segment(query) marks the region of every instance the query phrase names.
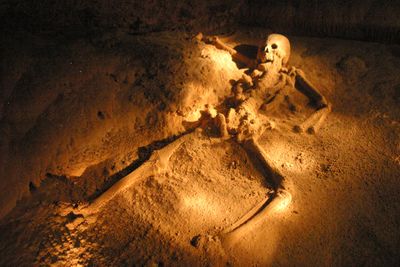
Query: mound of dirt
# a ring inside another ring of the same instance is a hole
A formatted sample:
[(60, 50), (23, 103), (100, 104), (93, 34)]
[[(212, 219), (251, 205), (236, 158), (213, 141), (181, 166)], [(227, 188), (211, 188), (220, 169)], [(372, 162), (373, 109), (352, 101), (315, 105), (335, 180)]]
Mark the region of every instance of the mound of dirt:
[(138, 148), (181, 133), (191, 128), (191, 118), (202, 110), (218, 105), (230, 92), (230, 79), (236, 80), (242, 73), (230, 59), (229, 54), (202, 43), (182, 33), (166, 32), (141, 36), (133, 36), (125, 34), (106, 35), (88, 43), (82, 40), (68, 43), (49, 43), (44, 40), (36, 40), (32, 43), (23, 44), (14, 39), (3, 43), (4, 62), (10, 62), (10, 67), (3, 72), (1, 79), (5, 89), (1, 98), (0, 130), (2, 134), (0, 164), (2, 182), (0, 188), (3, 193), (0, 197), (0, 217), (14, 207), (17, 200), (29, 192), (29, 186), (36, 188), (46, 176), (57, 176), (77, 180), (83, 175), (85, 180), (95, 179), (86, 190), (93, 193), (109, 177), (123, 169), (138, 158)]

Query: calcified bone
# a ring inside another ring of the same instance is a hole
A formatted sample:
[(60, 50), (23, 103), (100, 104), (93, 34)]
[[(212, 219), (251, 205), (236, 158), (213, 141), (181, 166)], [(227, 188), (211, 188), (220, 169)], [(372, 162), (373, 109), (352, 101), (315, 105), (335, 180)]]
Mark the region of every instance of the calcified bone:
[[(271, 92), (271, 88), (281, 88), (287, 85), (294, 87), (298, 85), (298, 89), (317, 105), (317, 110), (302, 126), (315, 132), (320, 126), (330, 110), (330, 105), (322, 95), (305, 77), (303, 72), (292, 67), (289, 71), (286, 67), (290, 54), (290, 43), (285, 36), (277, 34), (268, 35), (266, 42), (259, 47), (255, 67), (253, 61), (238, 54), (235, 50), (224, 44), (217, 38), (213, 38), (212, 42), (219, 48), (226, 50), (236, 59), (244, 63), (248, 62), (248, 66), (254, 69), (250, 76), (252, 81), (248, 82), (246, 77), (242, 78), (234, 88), (235, 99), (241, 103), (234, 109), (230, 109), (227, 123), (220, 122), (226, 117), (220, 115), (218, 123), (222, 137), (226, 136), (227, 131), (224, 127), (230, 128), (228, 132), (235, 132), (238, 140), (243, 146), (252, 159), (261, 166), (264, 175), (272, 181), (275, 191), (272, 196), (268, 196), (254, 207), (237, 221), (218, 235), (225, 247), (231, 247), (239, 240), (261, 224), (267, 218), (271, 218), (273, 214), (284, 209), (290, 204), (292, 197), (287, 188), (289, 183), (257, 142), (257, 137), (262, 131), (265, 124), (258, 112), (262, 106), (265, 112), (275, 108), (280, 101), (273, 101), (280, 97), (279, 89), (275, 91), (271, 101), (265, 102), (265, 92)], [(242, 88), (251, 87), (249, 97), (245, 97)], [(286, 101), (290, 99), (285, 97)]]
[(284, 36), (280, 34), (270, 34), (265, 41), (258, 49), (257, 59), (259, 64), (261, 63), (272, 62), (274, 61), (275, 57), (277, 57), (281, 59), (282, 66), (285, 66), (288, 62), (290, 55), (290, 43), (288, 39)]
[(254, 68), (257, 64), (256, 60), (251, 59), (239, 53), (234, 49), (223, 43), (218, 37), (212, 36), (204, 36), (200, 33), (198, 38), (207, 43), (215, 45), (218, 48), (226, 51), (230, 53), (233, 59), (234, 59), (252, 68)]
[(296, 83), (298, 89), (302, 92), (309, 97), (309, 99), (313, 102), (317, 109), (317, 111), (312, 114), (308, 119), (299, 126), (295, 126), (295, 130), (301, 132), (306, 131), (309, 133), (316, 133), (319, 129), (324, 121), (331, 110), (331, 105), (321, 93), (311, 83), (305, 76), (304, 72), (299, 69), (292, 67), (291, 73), (294, 73)]
[(247, 140), (242, 143), (243, 146), (254, 161), (254, 164), (259, 164), (263, 172), (263, 175), (268, 179), (272, 180), (273, 186), (275, 191), (272, 196), (268, 196), (256, 205), (236, 222), (221, 232), (219, 236), (224, 246), (228, 248), (231, 247), (244, 236), (263, 223), (267, 218), (271, 218), (276, 213), (282, 211), (291, 203), (292, 197), (287, 188), (289, 183), (287, 179), (281, 174), (279, 170), (258, 143), (254, 137), (248, 140)]
[(290, 42), (286, 37), (280, 34), (270, 34), (262, 45), (259, 46), (256, 60), (249, 59), (224, 43), (216, 37), (203, 37), (203, 39), (214, 44), (218, 48), (226, 50), (231, 54), (233, 58), (245, 64), (250, 68), (254, 69), (251, 75), (252, 80), (251, 84), (255, 90), (262, 93), (273, 87), (278, 87), (283, 85), (278, 85), (280, 79), (285, 84), (289, 84), (307, 96), (316, 107), (316, 111), (305, 121), (301, 124), (294, 127), (294, 131), (301, 132), (316, 133), (321, 126), (331, 110), (331, 105), (319, 91), (305, 76), (304, 72), (294, 67), (286, 68), (290, 55)]
[[(227, 131), (236, 133), (237, 140), (241, 143), (251, 158), (261, 167), (264, 177), (272, 182), (275, 191), (272, 196), (268, 196), (262, 201), (256, 205), (236, 222), (219, 234), (220, 239), (225, 247), (228, 248), (232, 246), (245, 235), (255, 229), (268, 218), (272, 217), (274, 213), (282, 210), (290, 204), (292, 198), (290, 193), (286, 189), (288, 182), (258, 143), (257, 136), (260, 136), (266, 124), (259, 112), (261, 107), (269, 109), (276, 105), (277, 101), (272, 101), (273, 105), (267, 105), (270, 103), (265, 103), (265, 94), (273, 88), (280, 88), (287, 85), (289, 76), (283, 66), (287, 64), (290, 54), (290, 44), (287, 38), (278, 34), (274, 34), (269, 36), (266, 42), (259, 48), (256, 62), (259, 63), (250, 76), (252, 81), (248, 81), (248, 76), (243, 77), (234, 88), (235, 99), (240, 101), (236, 109), (230, 109), (227, 123), (218, 122), (222, 137), (226, 136)], [(235, 50), (224, 44), (217, 37), (212, 40), (217, 47), (227, 50), (234, 58), (244, 63), (248, 62), (254, 64), (251, 60), (243, 60), (244, 56), (239, 57)], [(250, 88), (248, 96), (244, 96), (242, 88)], [(276, 90), (276, 96), (280, 97), (279, 90)], [(222, 120), (224, 116), (218, 117)], [(225, 125), (229, 130), (224, 129)]]
[[(260, 47), (256, 61), (247, 58), (221, 42), (218, 38), (204, 39), (215, 44), (219, 48), (226, 50), (236, 59), (251, 66), (256, 68), (250, 76), (244, 76), (234, 87), (235, 99), (238, 103), (236, 109), (230, 109), (227, 118), (222, 114), (218, 114), (214, 120), (223, 138), (228, 138), (230, 133), (234, 133), (239, 141), (253, 160), (261, 167), (264, 176), (271, 180), (275, 191), (273, 195), (267, 197), (228, 228), (221, 232), (219, 236), (225, 246), (230, 247), (244, 235), (256, 228), (267, 218), (284, 209), (290, 204), (292, 197), (287, 188), (289, 183), (264, 151), (257, 141), (267, 123), (259, 113), (260, 108), (266, 104), (264, 98), (266, 90), (283, 87), (288, 84), (299, 85), (298, 89), (311, 99), (317, 106), (317, 111), (301, 126), (316, 131), (330, 110), (330, 105), (318, 90), (314, 88), (301, 71), (293, 68), (288, 71), (285, 67), (290, 55), (290, 44), (287, 38), (278, 34), (273, 34), (268, 37), (264, 45)], [(182, 137), (166, 147), (155, 152), (150, 159), (129, 175), (118, 182), (88, 206), (81, 211), (85, 215), (91, 215), (96, 213), (118, 194), (146, 177), (167, 171), (170, 157), (186, 139)], [(245, 87), (250, 92), (243, 92)]]
[(186, 136), (183, 136), (159, 150), (154, 151), (149, 160), (144, 163), (138, 168), (134, 171), (120, 180), (116, 183), (87, 206), (80, 210), (80, 213), (85, 216), (92, 215), (98, 213), (101, 209), (104, 206), (111, 201), (114, 197), (127, 189), (136, 183), (137, 183), (152, 175), (157, 175), (164, 172), (168, 171), (169, 167), (169, 162), (170, 158), (173, 154), (180, 146), (186, 139)]
[(292, 195), (286, 190), (280, 189), (270, 197), (268, 197), (263, 201), (254, 207), (246, 214), (234, 224), (219, 234), (219, 237), (224, 247), (229, 249), (233, 246), (245, 236), (255, 230), (267, 219), (272, 219), (273, 215), (286, 209), (292, 200)]
[(222, 138), (224, 139), (229, 138), (229, 134), (227, 128), (226, 119), (224, 115), (220, 113), (218, 113), (215, 119), (215, 122), (220, 132)]

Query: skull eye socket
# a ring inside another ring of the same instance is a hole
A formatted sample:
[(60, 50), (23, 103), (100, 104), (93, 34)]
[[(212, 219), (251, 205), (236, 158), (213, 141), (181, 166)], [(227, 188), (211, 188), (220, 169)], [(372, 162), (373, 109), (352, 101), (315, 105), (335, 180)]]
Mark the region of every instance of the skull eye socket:
[(274, 44), (271, 45), (272, 49), (277, 49), (278, 47), (278, 45), (274, 43)]

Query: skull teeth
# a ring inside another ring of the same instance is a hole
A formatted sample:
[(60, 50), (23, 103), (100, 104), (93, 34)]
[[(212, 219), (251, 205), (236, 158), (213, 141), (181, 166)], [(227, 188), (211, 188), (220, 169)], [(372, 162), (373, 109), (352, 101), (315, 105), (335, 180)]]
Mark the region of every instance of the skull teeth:
[(267, 54), (265, 57), (265, 61), (268, 62), (273, 62), (274, 58), (272, 54)]

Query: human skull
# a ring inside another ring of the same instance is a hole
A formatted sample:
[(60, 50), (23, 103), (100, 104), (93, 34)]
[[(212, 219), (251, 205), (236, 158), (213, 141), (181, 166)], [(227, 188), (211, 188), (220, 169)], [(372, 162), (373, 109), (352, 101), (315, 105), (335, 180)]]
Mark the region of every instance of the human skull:
[[(267, 39), (259, 48), (257, 57), (260, 63), (268, 63), (270, 62), (275, 64), (277, 63), (281, 63), (282, 66), (286, 65), (289, 59), (290, 55), (290, 43), (288, 39), (284, 36), (280, 34), (270, 34)], [(273, 62), (278, 60), (279, 62)]]

